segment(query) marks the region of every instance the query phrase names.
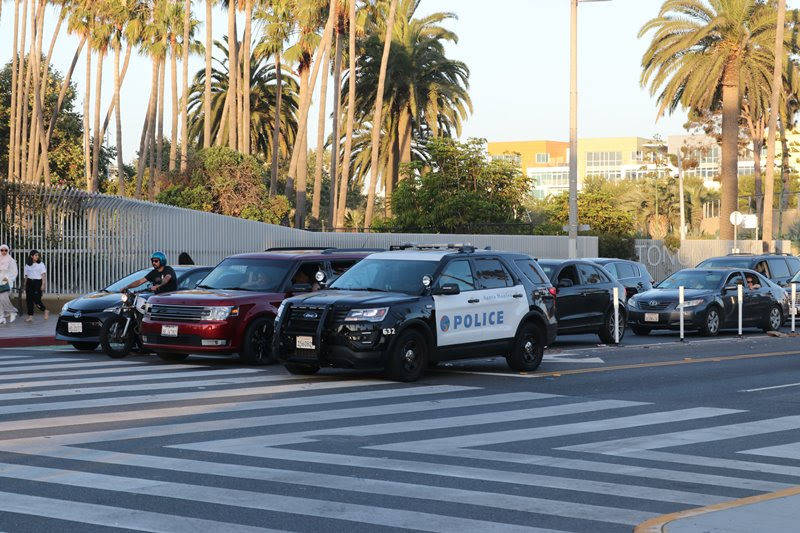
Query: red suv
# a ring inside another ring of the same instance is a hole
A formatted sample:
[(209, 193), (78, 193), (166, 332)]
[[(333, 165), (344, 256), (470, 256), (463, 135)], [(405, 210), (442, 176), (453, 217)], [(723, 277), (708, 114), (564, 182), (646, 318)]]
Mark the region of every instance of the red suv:
[(238, 354), (243, 361), (250, 364), (266, 364), (272, 362), (271, 341), (275, 316), (282, 301), (290, 296), (319, 289), (340, 275), (374, 250), (271, 248), (265, 252), (234, 255), (223, 260), (192, 290), (185, 290), (151, 297), (148, 303), (142, 329), (144, 347), (153, 351), (162, 359), (172, 361), (184, 360), (190, 354)]

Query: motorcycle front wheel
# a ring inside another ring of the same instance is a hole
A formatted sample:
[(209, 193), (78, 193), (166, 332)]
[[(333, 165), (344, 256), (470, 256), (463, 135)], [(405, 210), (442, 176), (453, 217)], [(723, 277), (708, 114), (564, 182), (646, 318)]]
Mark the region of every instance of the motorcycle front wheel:
[(104, 322), (101, 330), (100, 337), (101, 345), (105, 353), (110, 357), (114, 359), (124, 358), (130, 353), (135, 343), (134, 329), (134, 325), (130, 324), (127, 331), (124, 336), (122, 335), (125, 328), (126, 319), (123, 317), (112, 317)]

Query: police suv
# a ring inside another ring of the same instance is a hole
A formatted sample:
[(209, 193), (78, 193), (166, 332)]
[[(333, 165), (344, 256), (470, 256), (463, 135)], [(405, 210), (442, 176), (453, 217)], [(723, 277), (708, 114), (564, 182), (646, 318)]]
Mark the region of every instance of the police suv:
[(312, 374), (325, 367), (385, 370), (391, 379), (410, 382), (419, 379), (427, 368), (445, 360), (503, 355), (512, 369), (519, 371), (533, 371), (541, 364), (544, 347), (553, 341), (556, 335), (555, 290), (536, 262), (529, 256), (518, 253), (478, 250), (469, 245), (419, 246), (404, 245), (390, 251), (372, 254), (354, 266), (324, 290), (284, 300), (277, 314), (273, 340), (276, 356), (292, 374)]

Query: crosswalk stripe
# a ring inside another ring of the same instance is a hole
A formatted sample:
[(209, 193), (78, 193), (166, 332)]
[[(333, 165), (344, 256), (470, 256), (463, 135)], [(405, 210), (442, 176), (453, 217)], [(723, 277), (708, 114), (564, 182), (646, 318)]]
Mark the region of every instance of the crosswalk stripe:
[(34, 372), (18, 374), (0, 375), (0, 388), (4, 387), (7, 382), (14, 384), (22, 380), (33, 379), (57, 378), (61, 380), (74, 376), (88, 377), (93, 376), (132, 375), (136, 373), (152, 373), (157, 376), (159, 372), (191, 371), (200, 372), (205, 371), (217, 373), (227, 371), (237, 371), (243, 374), (265, 374), (264, 370), (259, 368), (253, 368), (239, 367), (235, 369), (217, 368), (206, 365), (183, 365), (152, 364), (143, 366), (125, 367), (114, 366), (108, 367), (97, 367), (93, 365), (77, 370), (67, 370), (48, 372)]
[[(27, 363), (25, 364), (18, 364), (18, 362), (11, 366), (0, 367), (0, 371), (4, 372), (27, 371), (34, 370), (38, 367), (44, 368), (48, 371), (73, 369), (81, 367), (116, 367), (121, 368), (145, 365), (152, 365), (152, 362), (146, 361), (113, 361), (109, 359), (101, 361), (93, 360), (86, 360), (75, 362), (74, 359), (68, 359), (74, 362), (55, 364), (49, 364), (46, 359), (41, 360), (36, 360), (36, 364)], [(4, 376), (5, 380), (9, 376)]]
[(234, 533), (276, 533), (280, 530), (213, 521), (188, 517), (103, 505), (4, 492), (0, 492), (0, 511), (58, 519), (102, 526), (158, 533), (218, 533), (222, 531)]
[[(338, 402), (366, 401), (373, 399), (408, 398), (414, 396), (452, 393), (472, 388), (445, 385), (416, 388), (410, 390), (397, 389), (305, 396), (301, 397), (251, 401), (246, 403), (232, 402), (128, 411), (28, 419), (0, 423), (0, 432), (61, 427), (79, 425), (112, 423), (204, 414), (234, 413), (252, 410), (317, 405), (323, 401), (327, 404)], [(329, 381), (323, 382), (266, 386), (256, 389), (259, 395), (271, 395), (313, 390), (314, 391), (372, 386), (382, 384), (375, 381)], [(224, 391), (227, 396), (241, 396), (243, 388)], [(208, 393), (191, 393), (194, 398), (209, 399)], [(135, 403), (129, 398), (122, 398), (120, 403), (124, 405)], [(48, 411), (52, 410), (49, 404), (36, 404), (41, 408)], [(25, 407), (23, 406), (0, 407), (0, 412), (8, 411), (13, 407)], [(100, 399), (107, 405), (111, 403), (109, 399)], [(79, 405), (86, 402), (77, 401), (68, 403)], [(158, 402), (164, 402), (164, 398), (158, 398)]]
[(498, 532), (552, 533), (552, 530), (517, 525), (398, 509), (382, 508), (377, 513), (374, 507), (351, 503), (316, 500), (272, 493), (268, 494), (241, 490), (135, 478), (12, 464), (0, 464), (0, 475), (20, 479), (111, 491), (191, 500), (197, 502), (230, 505), (238, 507), (335, 519), (389, 527), (399, 527), (424, 531), (447, 533), (461, 533), (465, 531)]
[(800, 467), (788, 465), (756, 462), (750, 461), (684, 454), (645, 450), (621, 453), (620, 456), (651, 461), (674, 463), (685, 465), (693, 465), (711, 468), (718, 468), (739, 471), (756, 472), (796, 477), (800, 479)]

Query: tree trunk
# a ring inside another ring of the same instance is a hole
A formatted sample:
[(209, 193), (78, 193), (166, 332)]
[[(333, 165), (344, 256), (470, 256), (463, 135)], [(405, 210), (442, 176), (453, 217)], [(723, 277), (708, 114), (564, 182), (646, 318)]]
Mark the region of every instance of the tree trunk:
[[(298, 136), (295, 140), (295, 149), (300, 148), (297, 154), (293, 174), (291, 165), (287, 181), (286, 192), (287, 198), (294, 190), (295, 198), (295, 228), (301, 228), (304, 226), (306, 203), (307, 156), (307, 129), (303, 129), (302, 134), (298, 131)], [(301, 102), (306, 96), (310, 103), (311, 97), (309, 91), (309, 69), (306, 65), (300, 73), (300, 94)], [(292, 179), (293, 175), (296, 179), (296, 182)]]
[(726, 67), (726, 72), (724, 76), (722, 92), (723, 100), (722, 121), (721, 162), (721, 187), (720, 240), (733, 240), (733, 227), (729, 220), (730, 214), (737, 209), (738, 189), (738, 174), (737, 170), (738, 148), (739, 114), (740, 108), (738, 78), (738, 65), (731, 61)]
[(46, 0), (40, 0), (35, 19), (36, 26), (35, 35), (35, 42), (31, 56), (33, 59), (31, 65), (33, 93), (33, 107), (31, 117), (28, 148), (29, 149), (26, 174), (28, 182), (35, 183), (35, 178), (34, 174), (36, 170), (39, 142), (41, 138), (40, 134), (42, 114), (41, 107), (41, 62), (44, 18), (45, 16)]
[(274, 197), (277, 192), (278, 159), (281, 130), (282, 96), (281, 54), (276, 51), (275, 58), (275, 62), (277, 90), (275, 110), (275, 115), (272, 144), (271, 171), (269, 194), (270, 197)]
[(87, 190), (91, 190), (91, 166), (90, 143), (90, 128), (89, 121), (90, 117), (89, 113), (90, 107), (91, 89), (91, 63), (92, 49), (90, 45), (87, 49), (87, 55), (85, 93), (83, 108), (84, 138), (84, 154), (85, 176)]
[(235, 23), (235, 18), (236, 0), (229, 0), (228, 9), (228, 64), (229, 76), (228, 93), (231, 98), (228, 117), (229, 126), (228, 137), (228, 144), (231, 149), (237, 150), (237, 112), (238, 108), (237, 87), (238, 62), (236, 57), (237, 41)]
[[(45, 182), (50, 185), (50, 174), (49, 163), (48, 142), (43, 113), (49, 79), (49, 68), (57, 39), (60, 34), (60, 28), (66, 16), (66, 12), (63, 8), (60, 12), (57, 24), (52, 36), (45, 62), (41, 69), (41, 79), (38, 99), (37, 124), (37, 143), (41, 149), (41, 154), (38, 160), (34, 160), (32, 180), (35, 183), (39, 183), (41, 174), (40, 170), (44, 171)], [(43, 31), (44, 15), (40, 21), (40, 31)]]
[[(126, 48), (125, 56), (120, 75), (120, 87), (123, 84), (127, 70), (133, 46), (129, 42)], [(102, 135), (104, 138), (107, 130), (110, 123), (111, 115), (115, 112), (116, 104), (113, 98), (108, 107), (102, 127)]]
[(398, 0), (392, 0), (389, 13), (382, 57), (379, 74), (378, 85), (375, 104), (374, 116), (372, 121), (371, 152), (371, 160), (370, 175), (367, 188), (368, 192), (364, 229), (368, 230), (371, 226), (373, 215), (375, 199), (375, 191), (378, 175), (379, 149), (382, 120), (382, 111), (386, 73), (390, 48), (392, 40), (394, 21), (397, 8)]
[(399, 133), (395, 133), (392, 137), (389, 161), (387, 166), (389, 170), (384, 179), (385, 185), (385, 216), (389, 219), (392, 215), (392, 207), (391, 203), (395, 186), (398, 180), (400, 157), (400, 138)]
[[(322, 38), (314, 55), (311, 60), (316, 59), (304, 98), (301, 95), (301, 101), (299, 110), (297, 139), (303, 139), (307, 135), (308, 115), (311, 102), (311, 95), (314, 89), (317, 75), (321, 64), (320, 58), (325, 53), (325, 49), (329, 48), (333, 25), (333, 10), (331, 10), (323, 34)], [(286, 188), (288, 196), (294, 185), (295, 174), (299, 172), (298, 167), (298, 162), (299, 156), (303, 149), (300, 143), (296, 140), (293, 148)], [(300, 190), (298, 187), (297, 193), (299, 196)]]
[(22, 130), (20, 138), (22, 152), (19, 164), (23, 182), (29, 181), (28, 158), (28, 151), (31, 145), (28, 141), (30, 120), (30, 111), (29, 106), (30, 98), (29, 92), (31, 85), (33, 72), (35, 71), (35, 62), (32, 58), (36, 56), (36, 28), (37, 16), (35, 5), (31, 13), (30, 23), (31, 41), (29, 49), (24, 88), (22, 95), (23, 100), (22, 125)]
[[(409, 108), (405, 108), (400, 112), (399, 123), (399, 128), (398, 128), (400, 137), (399, 142), (400, 158), (400, 162), (406, 164), (411, 163), (411, 146), (412, 120), (411, 111)], [(398, 178), (402, 180), (402, 175)]]
[(764, 192), (764, 200), (762, 224), (764, 240), (771, 241), (773, 237), (773, 227), (774, 173), (775, 147), (777, 120), (780, 97), (782, 90), (782, 74), (784, 55), (784, 45), (783, 41), (785, 14), (786, 9), (785, 0), (778, 0), (778, 8), (776, 26), (776, 32), (774, 48), (774, 57), (772, 87), (768, 126), (766, 174)]
[(177, 166), (178, 142), (178, 119), (179, 107), (177, 77), (177, 48), (175, 39), (172, 37), (170, 45), (170, 65), (171, 87), (171, 140), (169, 156), (169, 171), (174, 171)]
[(761, 166), (761, 152), (764, 142), (762, 138), (752, 137), (754, 168), (754, 193), (756, 205), (756, 215), (762, 226), (762, 236), (763, 234), (764, 208), (763, 182)]
[(327, 51), (322, 57), (323, 68), (319, 96), (319, 108), (317, 130), (317, 145), (315, 162), (313, 191), (312, 202), (312, 217), (318, 221), (319, 219), (320, 201), (319, 197), (321, 193), (324, 150), (325, 146), (325, 128), (327, 95), (329, 55)]
[(253, 4), (253, 0), (245, 0), (245, 27), (243, 40), (242, 59), (243, 70), (242, 81), (243, 105), (242, 122), (243, 120), (242, 128), (243, 138), (242, 143), (243, 153), (247, 154), (251, 154), (251, 133), (250, 129), (251, 117), (250, 87), (251, 65), (251, 35)]
[(17, 80), (18, 60), (19, 54), (18, 47), (19, 25), (19, 14), (20, 0), (14, 0), (14, 13), (13, 34), (12, 57), (12, 65), (11, 98), (9, 112), (9, 138), (8, 153), (7, 180), (10, 182), (17, 181), (14, 172), (15, 140), (16, 122)]
[(158, 63), (153, 57), (152, 61), (151, 84), (151, 92), (141, 136), (137, 165), (136, 189), (135, 192), (137, 198), (141, 198), (142, 194), (144, 168), (147, 161), (147, 157), (149, 141), (150, 124), (153, 120), (155, 111), (157, 89), (158, 73)]
[(23, 14), (21, 20), (21, 34), (18, 52), (19, 57), (18, 62), (18, 68), (16, 88), (16, 98), (15, 127), (13, 132), (14, 142), (14, 154), (12, 167), (15, 175), (15, 181), (22, 181), (23, 178), (22, 173), (21, 158), (22, 150), (22, 124), (26, 121), (26, 117), (23, 113), (23, 107), (24, 99), (20, 97), (23, 91), (24, 79), (28, 70), (28, 67), (25, 54), (27, 26), (28, 0), (23, 0)]
[(346, 209), (352, 145), (352, 140), (354, 127), (356, 76), (356, 17), (355, 0), (349, 3), (349, 22), (348, 65), (348, 102), (346, 132), (345, 144), (342, 162), (337, 211), (334, 228), (343, 228)]
[[(781, 164), (781, 181), (782, 185), (780, 201), (781, 209), (782, 212), (788, 208), (788, 203), (790, 191), (789, 178), (790, 180), (789, 169), (789, 152), (788, 141), (786, 135), (785, 121), (781, 120), (779, 124), (780, 140), (782, 149)], [(783, 234), (781, 230), (779, 233), (782, 239)]]
[(158, 118), (158, 110), (161, 104), (160, 100), (161, 72), (161, 60), (155, 60), (157, 63), (156, 87), (155, 88), (156, 93), (153, 111), (153, 113), (149, 122), (148, 135), (148, 199), (152, 194), (152, 190), (154, 183), (154, 176), (156, 171), (155, 167), (156, 129)]
[(122, 152), (122, 134), (121, 117), (120, 94), (121, 83), (120, 76), (120, 44), (118, 41), (114, 48), (114, 102), (115, 116), (116, 138), (117, 166), (118, 176), (118, 195), (125, 196), (125, 175)]
[[(159, 94), (157, 102), (157, 125), (156, 148), (156, 162), (154, 175), (149, 178), (152, 184), (160, 183), (163, 165), (164, 119), (164, 106), (166, 78), (166, 54), (160, 61), (159, 72)], [(150, 200), (154, 200), (155, 188), (151, 187), (149, 191)], [(164, 53), (167, 54), (166, 46)]]
[(339, 27), (336, 33), (336, 43), (334, 64), (333, 81), (334, 86), (333, 97), (333, 112), (332, 137), (330, 172), (329, 225), (333, 228), (335, 220), (337, 200), (338, 184), (337, 180), (340, 142), (339, 135), (339, 127), (341, 115), (341, 73), (343, 42), (343, 33)]
[(228, 115), (230, 112), (230, 108), (231, 96), (229, 92), (226, 95), (224, 103), (221, 117), (215, 139), (214, 146), (224, 146), (225, 142), (225, 136), (226, 128), (228, 124)]
[(212, 28), (212, 0), (206, 0), (206, 17), (205, 21), (206, 35), (205, 64), (205, 77), (203, 107), (204, 123), (203, 147), (208, 149), (211, 145), (211, 88), (213, 39)]
[(95, 78), (95, 94), (94, 117), (94, 134), (92, 154), (92, 176), (90, 192), (97, 192), (99, 189), (99, 175), (100, 149), (102, 141), (102, 134), (100, 130), (100, 121), (103, 62), (105, 55), (105, 51), (102, 47), (98, 52), (97, 61), (97, 70)]
[(188, 109), (189, 85), (189, 71), (188, 66), (190, 38), (191, 8), (191, 0), (184, 0), (183, 37), (183, 61), (182, 65), (183, 83), (183, 95), (180, 108), (181, 112), (181, 137), (180, 141), (181, 147), (180, 151), (181, 155), (180, 168), (182, 172), (186, 170), (188, 159)]

